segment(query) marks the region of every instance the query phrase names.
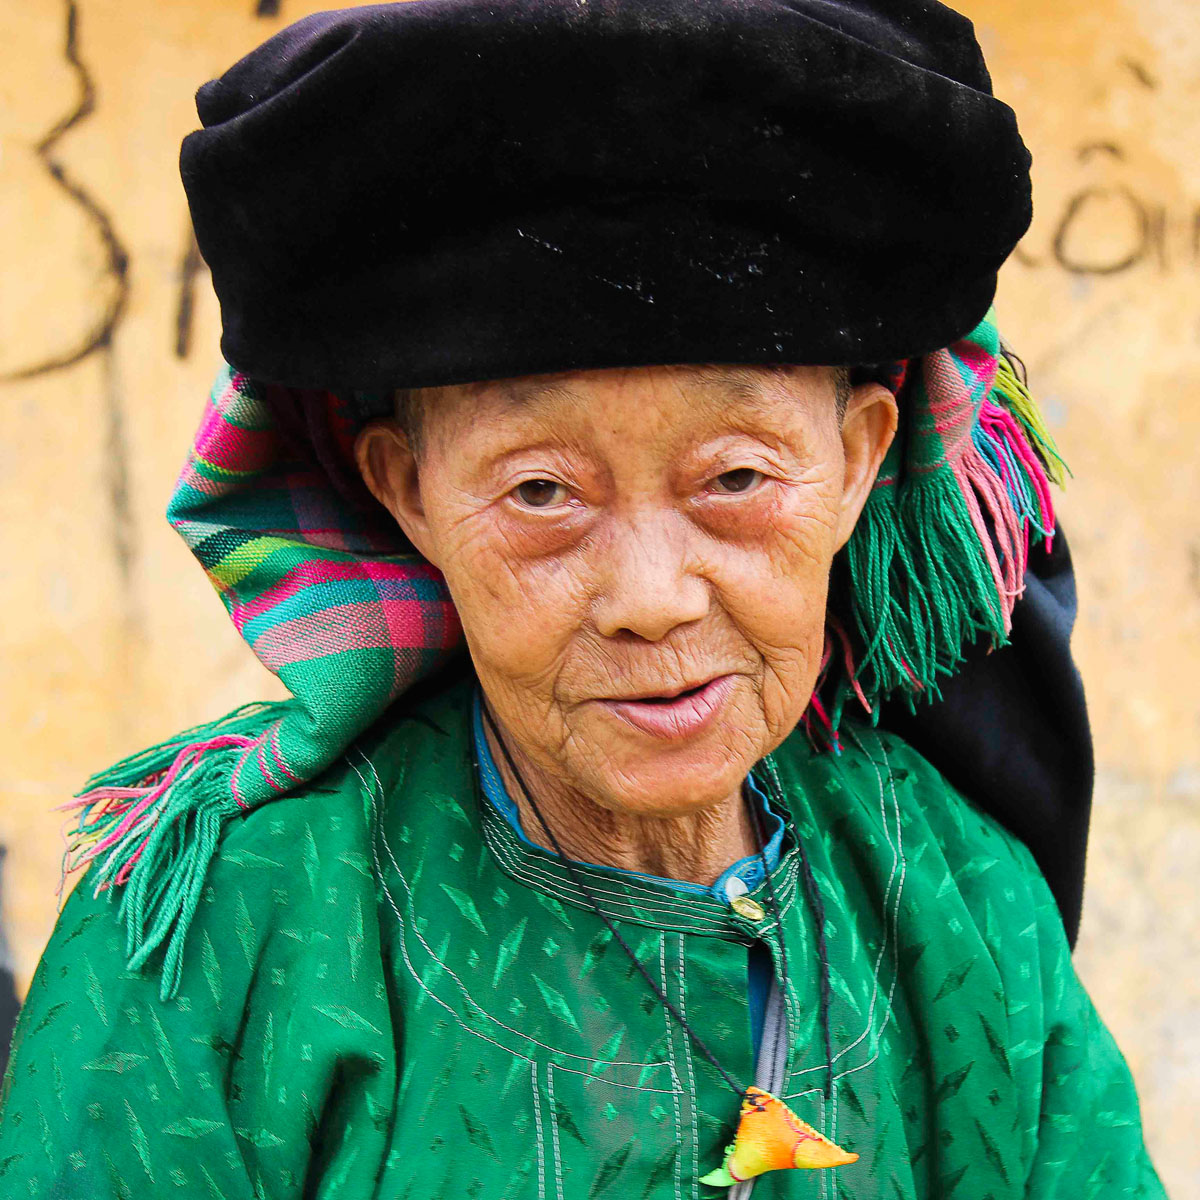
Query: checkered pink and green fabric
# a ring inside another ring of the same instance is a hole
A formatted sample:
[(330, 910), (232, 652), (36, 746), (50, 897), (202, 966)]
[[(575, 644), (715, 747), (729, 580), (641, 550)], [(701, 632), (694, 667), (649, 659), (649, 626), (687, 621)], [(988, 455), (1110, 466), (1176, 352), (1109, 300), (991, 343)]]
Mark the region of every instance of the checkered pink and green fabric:
[(97, 891), (123, 884), (121, 906), (134, 966), (145, 960), (164, 939), (169, 939), (163, 983), (164, 997), (176, 986), (183, 940), (222, 822), (309, 781), (331, 764), (395, 697), (447, 660), (461, 640), (461, 627), (440, 572), (414, 552), (366, 489), (353, 466), (353, 438), (367, 417), (387, 410), (390, 398), (283, 388), (259, 383), (224, 364), (217, 377), (200, 426), (166, 514), (209, 577), (235, 626), (260, 661), (290, 689), (291, 701), (249, 705), (123, 761), (93, 777), (73, 805), (80, 815), (65, 858), (63, 875), (95, 858)]

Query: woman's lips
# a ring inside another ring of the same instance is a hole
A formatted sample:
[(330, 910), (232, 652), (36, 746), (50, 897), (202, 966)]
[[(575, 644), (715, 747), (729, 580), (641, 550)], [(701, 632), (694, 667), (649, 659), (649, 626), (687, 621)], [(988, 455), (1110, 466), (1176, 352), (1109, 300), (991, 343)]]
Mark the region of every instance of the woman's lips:
[(735, 676), (723, 675), (709, 681), (694, 691), (668, 699), (613, 700), (603, 699), (596, 702), (614, 715), (643, 732), (663, 739), (680, 739), (693, 735), (711, 723), (732, 692)]

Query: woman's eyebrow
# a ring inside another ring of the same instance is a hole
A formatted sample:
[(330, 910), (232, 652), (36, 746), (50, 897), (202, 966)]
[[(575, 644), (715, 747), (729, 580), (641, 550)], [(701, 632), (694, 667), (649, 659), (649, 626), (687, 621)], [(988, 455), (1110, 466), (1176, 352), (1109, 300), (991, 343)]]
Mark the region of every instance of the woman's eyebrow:
[(751, 368), (731, 366), (718, 368), (704, 368), (696, 373), (694, 384), (702, 389), (716, 391), (728, 396), (753, 402), (764, 398), (761, 372)]
[[(767, 418), (778, 413), (778, 392), (764, 387), (765, 380), (761, 369), (733, 366), (696, 368), (679, 381), (680, 389), (695, 398), (701, 406), (718, 416), (731, 410)], [(572, 387), (569, 380), (554, 377), (535, 381), (513, 380), (504, 382), (498, 390), (504, 415), (518, 411), (531, 415), (555, 401), (581, 402), (585, 397)]]
[(563, 400), (578, 401), (583, 398), (567, 384), (551, 380), (532, 383), (517, 381), (504, 383), (500, 389), (500, 396), (506, 413), (516, 409), (525, 409), (542, 407), (551, 400)]
[[(769, 425), (777, 425), (781, 417), (780, 391), (776, 389), (764, 387), (765, 379), (760, 371), (732, 367), (706, 371), (697, 375), (691, 386), (698, 399), (718, 415), (726, 418), (745, 417), (757, 418)], [(801, 403), (800, 388), (789, 387), (789, 391), (795, 403)], [(789, 408), (788, 415), (795, 415), (793, 410)]]

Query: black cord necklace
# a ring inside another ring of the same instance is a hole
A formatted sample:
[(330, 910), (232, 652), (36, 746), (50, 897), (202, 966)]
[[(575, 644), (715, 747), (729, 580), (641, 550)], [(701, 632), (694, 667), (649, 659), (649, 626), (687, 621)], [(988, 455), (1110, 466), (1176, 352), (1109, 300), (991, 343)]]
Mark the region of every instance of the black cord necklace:
[[(730, 1186), (772, 1169), (830, 1167), (856, 1162), (857, 1154), (847, 1153), (794, 1114), (782, 1100), (755, 1086), (743, 1087), (726, 1069), (646, 969), (579, 874), (580, 863), (567, 856), (516, 765), (485, 700), (481, 704), (484, 717), (512, 775), (572, 881), (678, 1025), (741, 1101), (740, 1120), (734, 1142), (727, 1148), (724, 1163), (699, 1181), (714, 1186)], [(762, 847), (766, 838), (761, 816), (744, 782), (741, 794), (746, 803), (758, 857), (763, 870), (771, 912), (779, 928), (780, 971), (785, 996), (789, 980), (785, 942), (782, 929), (782, 912)], [(828, 970), (824, 947), (823, 917), (818, 894), (816, 912), (823, 968), (822, 1001), (828, 1064), (832, 1063), (827, 1015), (828, 993)], [(815, 893), (815, 881), (801, 846), (806, 888), (811, 884), (810, 901)]]

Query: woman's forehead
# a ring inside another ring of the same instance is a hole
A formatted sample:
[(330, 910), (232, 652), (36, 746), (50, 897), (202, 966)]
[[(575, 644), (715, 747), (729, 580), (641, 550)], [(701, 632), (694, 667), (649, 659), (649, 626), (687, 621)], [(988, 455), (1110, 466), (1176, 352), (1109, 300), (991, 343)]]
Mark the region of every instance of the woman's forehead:
[(542, 415), (555, 408), (592, 401), (599, 397), (616, 400), (621, 395), (636, 397), (638, 403), (651, 403), (656, 399), (684, 393), (691, 400), (718, 410), (730, 406), (768, 410), (783, 401), (803, 397), (819, 398), (834, 395), (833, 367), (808, 365), (738, 364), (680, 364), (579, 370), (479, 382), (427, 392), (449, 391), (484, 401), (503, 414)]

